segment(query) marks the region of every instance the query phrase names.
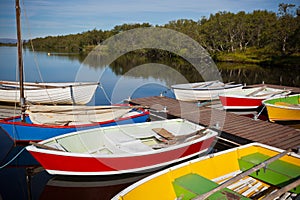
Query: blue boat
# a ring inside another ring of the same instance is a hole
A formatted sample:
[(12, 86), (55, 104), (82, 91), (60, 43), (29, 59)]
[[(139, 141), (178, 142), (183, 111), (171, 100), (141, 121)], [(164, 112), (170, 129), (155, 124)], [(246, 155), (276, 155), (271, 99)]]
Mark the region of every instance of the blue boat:
[(76, 125), (57, 125), (37, 124), (33, 123), (29, 116), (30, 115), (26, 115), (25, 122), (21, 122), (21, 116), (12, 117), (0, 120), (0, 125), (5, 132), (10, 136), (13, 141), (20, 144), (24, 143), (25, 144), (31, 141), (36, 142), (67, 133), (82, 130), (100, 127), (104, 127), (124, 124), (137, 123), (148, 121), (149, 117), (149, 112), (143, 109), (139, 109), (133, 108), (125, 115), (119, 118), (110, 120), (102, 121), (91, 123)]

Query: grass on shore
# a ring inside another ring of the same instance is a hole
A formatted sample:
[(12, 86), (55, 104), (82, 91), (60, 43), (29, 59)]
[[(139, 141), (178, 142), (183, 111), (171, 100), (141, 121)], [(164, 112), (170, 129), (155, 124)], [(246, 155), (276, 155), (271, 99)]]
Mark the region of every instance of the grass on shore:
[(278, 55), (266, 53), (267, 52), (260, 49), (250, 49), (250, 48), (245, 51), (241, 51), (229, 52), (224, 53), (224, 52), (214, 55), (215, 60), (221, 62), (227, 62), (246, 63), (251, 64), (270, 65), (278, 65), (299, 66), (300, 64), (300, 54), (286, 55)]

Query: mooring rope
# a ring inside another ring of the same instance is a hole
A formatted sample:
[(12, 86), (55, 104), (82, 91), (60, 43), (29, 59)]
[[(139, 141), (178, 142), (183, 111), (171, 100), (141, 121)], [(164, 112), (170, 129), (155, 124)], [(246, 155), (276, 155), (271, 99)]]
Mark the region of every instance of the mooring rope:
[(24, 146), (24, 148), (19, 151), (21, 152), (19, 152), (10, 160), (6, 163), (4, 165), (0, 166), (0, 170), (4, 168), (14, 161), (26, 148)]

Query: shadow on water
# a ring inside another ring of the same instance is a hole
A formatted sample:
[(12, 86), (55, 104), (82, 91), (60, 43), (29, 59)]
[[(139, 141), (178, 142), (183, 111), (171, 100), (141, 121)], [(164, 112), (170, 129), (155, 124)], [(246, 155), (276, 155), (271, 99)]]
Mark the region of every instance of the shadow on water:
[(61, 199), (96, 199), (107, 200), (112, 198), (116, 194), (133, 183), (147, 176), (147, 174), (131, 174), (127, 175), (122, 175), (103, 177), (88, 177), (56, 176), (50, 179), (45, 186), (43, 191), (40, 196), (40, 200)]
[[(21, 159), (0, 170), (0, 199), (7, 200), (13, 199), (26, 200), (36, 200), (38, 199), (43, 200), (62, 199), (66, 200), (71, 199), (97, 199), (106, 200), (110, 199), (119, 192), (135, 182), (149, 175), (150, 173), (129, 174), (123, 175), (95, 176), (88, 177), (88, 176), (79, 177), (73, 176), (55, 176), (48, 174), (40, 165), (29, 165), (28, 158), (24, 159), (27, 155), (25, 154), (19, 156)], [(22, 163), (23, 160), (26, 160), (26, 163)]]

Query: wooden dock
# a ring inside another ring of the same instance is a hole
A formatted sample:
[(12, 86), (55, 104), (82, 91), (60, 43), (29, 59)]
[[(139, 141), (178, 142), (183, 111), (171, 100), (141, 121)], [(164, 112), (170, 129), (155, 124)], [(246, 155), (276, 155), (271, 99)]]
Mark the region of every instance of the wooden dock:
[(179, 101), (178, 100), (166, 97), (154, 96), (156, 97), (151, 97), (132, 99), (130, 103), (137, 105), (146, 106), (155, 112), (165, 113), (166, 118), (183, 118), (202, 125), (208, 127), (218, 128), (221, 132), (220, 139), (227, 140), (235, 144), (246, 144), (252, 142), (257, 142), (283, 149), (287, 149), (292, 148), (298, 151), (300, 144), (300, 131), (291, 127), (260, 120), (255, 120), (251, 118), (239, 115), (222, 110), (213, 108), (210, 106), (200, 106), (195, 103)]
[[(146, 106), (151, 109), (152, 116), (156, 115), (159, 118), (183, 118), (202, 125), (208, 127), (218, 128), (221, 133), (219, 137), (223, 142), (224, 145), (228, 145), (229, 147), (245, 144), (252, 142), (259, 142), (283, 149), (293, 148), (299, 151), (300, 145), (300, 130), (287, 126), (260, 120), (255, 120), (251, 118), (222, 110), (221, 104), (202, 104), (198, 105), (195, 103), (179, 101), (175, 99), (164, 97), (150, 97), (133, 99), (129, 102), (136, 105)], [(20, 109), (18, 106), (0, 105), (0, 119), (15, 116), (20, 114)], [(250, 85), (246, 87), (268, 86), (273, 88), (288, 89), (295, 93), (300, 93), (300, 88), (265, 84), (259, 84), (255, 85)]]

